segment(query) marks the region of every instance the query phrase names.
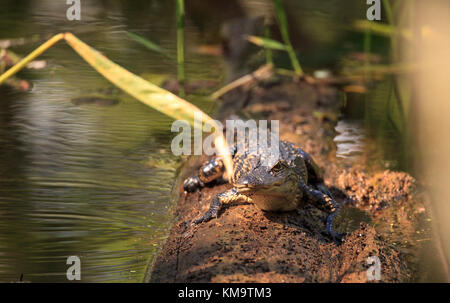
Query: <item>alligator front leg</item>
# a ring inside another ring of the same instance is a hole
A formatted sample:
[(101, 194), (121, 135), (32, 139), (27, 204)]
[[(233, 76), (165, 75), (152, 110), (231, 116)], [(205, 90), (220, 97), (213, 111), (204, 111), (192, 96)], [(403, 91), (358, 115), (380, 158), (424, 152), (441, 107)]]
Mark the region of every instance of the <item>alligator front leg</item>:
[(339, 209), (338, 205), (334, 199), (331, 195), (328, 190), (326, 192), (330, 194), (325, 194), (324, 192), (314, 189), (303, 183), (299, 184), (299, 190), (303, 193), (303, 197), (310, 203), (314, 204), (316, 206), (320, 209), (325, 211), (329, 214), (327, 218), (326, 226), (326, 230), (329, 235), (335, 240), (340, 241), (343, 235), (336, 232), (333, 227), (333, 221)]
[(222, 207), (224, 203), (241, 202), (251, 202), (251, 199), (244, 195), (238, 193), (237, 189), (233, 188), (233, 189), (228, 190), (215, 196), (211, 202), (209, 210), (199, 218), (194, 220), (192, 224), (199, 224), (203, 222), (206, 222), (214, 218), (217, 218), (218, 214)]
[(194, 192), (198, 189), (204, 187), (205, 183), (211, 182), (219, 178), (223, 175), (224, 170), (224, 166), (223, 161), (219, 158), (214, 158), (203, 165), (199, 170), (197, 175), (191, 177), (186, 179), (183, 186), (185, 191), (190, 192)]

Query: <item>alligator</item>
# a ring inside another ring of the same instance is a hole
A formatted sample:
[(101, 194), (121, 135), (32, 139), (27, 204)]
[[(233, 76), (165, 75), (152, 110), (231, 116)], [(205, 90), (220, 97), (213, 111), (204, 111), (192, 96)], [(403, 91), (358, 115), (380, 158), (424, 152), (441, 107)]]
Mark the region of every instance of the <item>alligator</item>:
[[(339, 241), (343, 235), (336, 232), (333, 228), (333, 220), (339, 208), (338, 205), (326, 186), (320, 169), (309, 154), (288, 141), (279, 141), (279, 156), (274, 158), (267, 152), (250, 152), (248, 148), (238, 149), (236, 144), (230, 149), (233, 156), (233, 173), (229, 181), (234, 187), (215, 196), (211, 202), (209, 210), (200, 217), (192, 221), (190, 225), (196, 225), (210, 220), (217, 217), (223, 205), (227, 203), (238, 202), (248, 202), (256, 204), (259, 208), (265, 211), (290, 211), (296, 209), (302, 202), (311, 203), (320, 209), (325, 211), (329, 214), (326, 223), (326, 231), (334, 240)], [(223, 177), (225, 169), (223, 161), (220, 157), (215, 157), (201, 166), (197, 175), (187, 178), (184, 183), (184, 191), (189, 192), (194, 192), (208, 184)]]

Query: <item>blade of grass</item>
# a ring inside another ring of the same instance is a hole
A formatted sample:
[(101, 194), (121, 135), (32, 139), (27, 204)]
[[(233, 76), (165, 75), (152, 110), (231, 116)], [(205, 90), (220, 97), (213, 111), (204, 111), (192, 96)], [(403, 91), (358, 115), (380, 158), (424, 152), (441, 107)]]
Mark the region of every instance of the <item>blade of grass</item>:
[(275, 40), (268, 38), (253, 36), (249, 35), (251, 36), (247, 36), (247, 40), (252, 43), (261, 47), (271, 50), (278, 50), (287, 51), (287, 46)]
[(287, 18), (281, 0), (274, 0), (275, 9), (279, 25), (280, 30), (284, 44), (286, 45), (289, 56), (293, 67), (295, 71), (298, 76), (303, 76), (303, 71), (297, 58), (291, 43), (289, 35), (288, 28)]
[(23, 68), (37, 57), (47, 50), (49, 48), (59, 41), (64, 38), (64, 34), (59, 34), (54, 36), (50, 39), (40, 46), (35, 50), (3, 74), (0, 77), (0, 85), (7, 79), (15, 74)]
[(175, 61), (174, 58), (169, 55), (166, 50), (165, 50), (161, 47), (155, 43), (141, 36), (131, 32), (127, 31), (125, 31), (125, 32), (130, 38), (144, 46), (150, 50), (161, 54), (173, 61)]
[(354, 28), (360, 31), (364, 31), (368, 29), (370, 29), (371, 30), (373, 34), (381, 35), (382, 36), (391, 37), (397, 35), (401, 35), (405, 38), (409, 40), (413, 39), (412, 38), (412, 34), (411, 31), (405, 29), (401, 30), (398, 29), (394, 26), (385, 24), (377, 23), (371, 21), (365, 20), (357, 20), (354, 24)]
[(178, 80), (180, 88), (180, 96), (184, 96), (185, 73), (184, 68), (184, 33), (185, 19), (184, 0), (176, 0), (176, 7), (177, 29), (177, 68), (178, 66), (177, 72)]

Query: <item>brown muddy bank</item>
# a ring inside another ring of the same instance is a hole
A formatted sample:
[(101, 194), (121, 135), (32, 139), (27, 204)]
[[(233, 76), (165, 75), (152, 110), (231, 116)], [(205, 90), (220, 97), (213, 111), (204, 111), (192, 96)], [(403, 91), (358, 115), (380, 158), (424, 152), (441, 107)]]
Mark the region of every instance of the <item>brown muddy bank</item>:
[(271, 79), (250, 87), (238, 89), (227, 94), (217, 115), (221, 120), (232, 114), (237, 114), (245, 119), (259, 119), (280, 120), (280, 139), (291, 141), (312, 155), (324, 172), (326, 182), (338, 202), (345, 206), (335, 225), (338, 230), (349, 232), (340, 246), (331, 241), (324, 232), (326, 214), (312, 206), (304, 206), (289, 213), (265, 213), (252, 204), (230, 205), (214, 220), (189, 229), (182, 222), (194, 219), (208, 209), (211, 200), (215, 195), (229, 188), (230, 184), (221, 184), (190, 194), (182, 193), (182, 180), (196, 171), (205, 158), (191, 158), (182, 169), (174, 190), (179, 197), (175, 212), (175, 220), (167, 240), (155, 262), (149, 280), (151, 282), (367, 282), (366, 272), (370, 265), (366, 263), (369, 256), (378, 256), (381, 263), (381, 282), (425, 281), (427, 275), (419, 274), (419, 260), (423, 245), (428, 245), (428, 230), (424, 227), (428, 217), (428, 209), (423, 203), (413, 178), (405, 173), (379, 170), (374, 172), (366, 171), (363, 157), (358, 164), (343, 164), (335, 158), (335, 147), (332, 140), (335, 133), (334, 128), (341, 105), (338, 89), (332, 87), (312, 85), (302, 81)]

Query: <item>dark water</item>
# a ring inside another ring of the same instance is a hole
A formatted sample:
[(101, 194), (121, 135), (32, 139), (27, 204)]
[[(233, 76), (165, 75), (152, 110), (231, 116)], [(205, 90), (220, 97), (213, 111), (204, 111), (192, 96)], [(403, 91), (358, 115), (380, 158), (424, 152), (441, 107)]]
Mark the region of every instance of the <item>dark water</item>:
[[(138, 282), (143, 280), (148, 266), (167, 234), (171, 218), (171, 189), (178, 160), (170, 153), (170, 143), (173, 135), (170, 131), (171, 119), (116, 91), (106, 97), (120, 101), (116, 106), (76, 105), (70, 101), (106, 89), (111, 86), (62, 41), (40, 57), (47, 60), (48, 66), (43, 70), (23, 72), (21, 76), (31, 80), (34, 86), (31, 92), (24, 93), (0, 88), (0, 282), (17, 280), (22, 273), (25, 280), (36, 282), (53, 281), (66, 281), (66, 258), (73, 255), (81, 257), (82, 282), (107, 282), (111, 281)], [(144, 35), (165, 48), (173, 56), (176, 52), (176, 31), (173, 1), (82, 1), (82, 22), (67, 22), (65, 1), (14, 1), (0, 0), (0, 39), (26, 37), (37, 34), (42, 37), (64, 31), (71, 31), (84, 41), (134, 73), (146, 73), (155, 80), (176, 74), (176, 66), (166, 57), (149, 51), (126, 38), (123, 31), (128, 30)], [(345, 30), (350, 21), (365, 15), (365, 7), (360, 1), (307, 1), (285, 1), (292, 21), (294, 45), (301, 50), (302, 63), (310, 67), (333, 65), (342, 52), (361, 48), (361, 41)], [(270, 13), (271, 1), (193, 1), (187, 1), (188, 16), (186, 31), (186, 67), (188, 79), (203, 79), (221, 82), (225, 78), (222, 58), (194, 53), (194, 48), (205, 43), (217, 43), (220, 24), (228, 18)], [(208, 112), (214, 105), (193, 97), (189, 99)], [(23, 55), (36, 47), (36, 43), (13, 49)]]

